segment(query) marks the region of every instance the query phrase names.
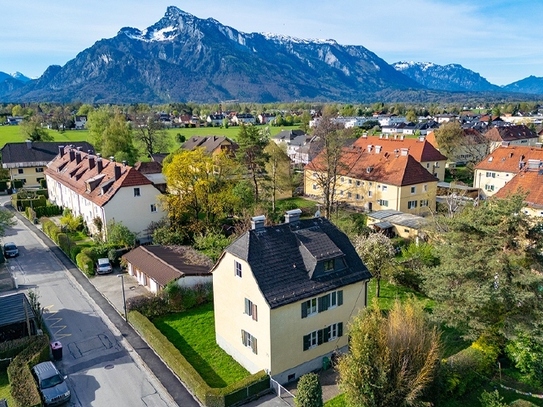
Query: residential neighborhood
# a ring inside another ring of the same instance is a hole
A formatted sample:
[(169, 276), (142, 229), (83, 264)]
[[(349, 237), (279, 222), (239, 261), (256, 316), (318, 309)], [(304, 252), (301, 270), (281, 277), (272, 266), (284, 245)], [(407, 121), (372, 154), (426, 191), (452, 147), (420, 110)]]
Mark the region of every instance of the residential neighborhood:
[[(161, 358), (168, 373), (164, 401), (176, 385), (185, 389), (173, 399), (209, 406), (215, 398), (225, 405), (276, 402), (294, 405), (305, 379), (317, 372), (325, 384), (321, 392), (327, 404), (351, 397), (348, 388), (358, 388), (365, 375), (348, 375), (348, 365), (365, 353), (368, 369), (384, 361), (386, 352), (406, 352), (411, 348), (399, 344), (406, 338), (392, 318), (405, 318), (404, 324), (422, 323), (416, 333), (455, 329), (454, 347), (448, 335), (439, 339), (452, 347), (438, 354), (430, 347), (423, 352), (427, 369), (433, 380), (449, 381), (448, 391), (424, 396), (435, 405), (450, 406), (449, 401), (481, 395), (479, 384), (493, 386), (501, 372), (493, 366), (499, 355), (509, 363), (512, 386), (539, 390), (536, 362), (520, 369), (518, 348), (528, 343), (536, 360), (536, 341), (509, 331), (513, 326), (528, 336), (535, 329), (521, 325), (526, 315), (539, 318), (539, 291), (532, 286), (542, 280), (537, 251), (542, 241), (538, 227), (543, 211), (540, 183), (543, 151), (537, 130), (524, 124), (513, 124), (497, 116), (437, 114), (410, 125), (406, 116), (376, 112), (369, 116), (329, 116), (321, 111), (262, 113), (230, 110), (220, 105), (216, 113), (183, 115), (198, 121), (198, 126), (184, 125), (165, 109), (137, 114), (113, 112), (104, 107), (74, 117), (74, 134), (85, 134), (86, 142), (34, 141), (6, 142), (1, 151), (6, 212), (21, 222), (14, 233), (8, 220), (5, 228), (19, 248), (19, 256), (6, 256), (7, 293), (19, 295), (26, 282), (32, 247), (18, 236), (22, 226), (54, 248), (59, 261), (72, 265), (72, 273), (109, 302), (121, 328), (129, 327)], [(85, 347), (39, 318), (31, 291), (25, 290), (23, 310), (6, 323), (5, 335), (36, 336), (45, 331), (53, 360), (55, 355), (51, 342), (66, 342), (69, 352), (62, 361), (77, 370), (77, 350)], [(102, 119), (118, 130), (104, 137), (91, 130)], [(312, 119), (297, 126), (269, 125), (287, 117)], [(463, 373), (464, 363), (473, 365), (481, 382), (473, 382)], [(387, 334), (398, 347), (368, 340)], [(490, 364), (471, 360), (488, 348)], [(509, 268), (524, 285), (508, 285)], [(75, 383), (79, 380), (75, 369), (72, 390), (88, 397)], [(471, 287), (486, 284), (490, 287), (475, 296)], [(423, 307), (429, 307), (439, 323), (435, 326)], [(441, 288), (456, 284), (459, 296)], [(391, 364), (384, 368), (392, 378), (396, 374)], [(30, 326), (20, 318), (23, 312), (29, 313)], [(110, 268), (101, 272), (99, 262), (105, 260)], [(504, 216), (518, 219), (504, 227)], [(374, 351), (361, 353), (362, 346), (373, 346)], [(510, 242), (525, 238), (522, 247)], [(509, 302), (522, 296), (523, 303)], [(488, 262), (490, 254), (500, 261)], [(387, 325), (386, 333), (376, 330)]]

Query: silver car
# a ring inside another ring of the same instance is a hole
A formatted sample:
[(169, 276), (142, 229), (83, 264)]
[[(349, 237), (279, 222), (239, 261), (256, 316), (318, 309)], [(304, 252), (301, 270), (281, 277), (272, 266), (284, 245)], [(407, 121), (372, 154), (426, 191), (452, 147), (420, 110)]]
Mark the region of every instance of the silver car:
[(97, 274), (104, 274), (111, 273), (113, 270), (110, 262), (108, 258), (99, 258), (97, 262), (96, 270)]
[(66, 377), (61, 375), (57, 368), (51, 361), (36, 364), (32, 369), (32, 373), (36, 380), (43, 402), (45, 406), (54, 406), (62, 404), (68, 401), (71, 397), (71, 393), (65, 381)]

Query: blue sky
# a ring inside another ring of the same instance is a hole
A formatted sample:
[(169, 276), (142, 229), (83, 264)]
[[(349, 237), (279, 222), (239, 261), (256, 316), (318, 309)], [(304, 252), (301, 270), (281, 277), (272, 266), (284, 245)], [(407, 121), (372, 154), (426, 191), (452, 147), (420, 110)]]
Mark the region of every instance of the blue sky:
[(543, 0), (519, 0), (515, 1), (489, 0), (484, 2), (445, 0), (396, 0), (380, 1), (360, 0), (356, 1), (336, 0), (252, 0), (202, 0), (198, 1), (162, 0), (98, 0), (82, 2), (63, 0), (28, 0), (24, 2), (5, 1), (1, 8), (2, 16), (0, 31), (0, 71), (11, 73), (18, 71), (30, 77), (39, 77), (49, 65), (63, 65), (100, 39), (114, 37), (121, 28), (127, 26), (144, 29), (158, 21), (165, 13), (167, 6), (173, 5), (200, 18), (212, 17), (222, 23), (244, 32), (268, 32), (303, 38), (334, 39), (341, 44), (364, 46), (389, 63), (400, 61), (433, 62), (441, 65), (457, 63), (480, 74), (494, 84), (505, 85), (532, 75), (543, 77)]

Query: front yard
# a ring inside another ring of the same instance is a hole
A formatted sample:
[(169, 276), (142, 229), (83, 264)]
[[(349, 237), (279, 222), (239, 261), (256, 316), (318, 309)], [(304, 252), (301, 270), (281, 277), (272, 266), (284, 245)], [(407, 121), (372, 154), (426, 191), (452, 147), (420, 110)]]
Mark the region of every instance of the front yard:
[(197, 371), (211, 388), (222, 388), (235, 383), (251, 374), (241, 366), (229, 355), (216, 344), (215, 337), (213, 304), (206, 304), (200, 307), (181, 313), (172, 314), (154, 319), (153, 323), (182, 354), (186, 359)]

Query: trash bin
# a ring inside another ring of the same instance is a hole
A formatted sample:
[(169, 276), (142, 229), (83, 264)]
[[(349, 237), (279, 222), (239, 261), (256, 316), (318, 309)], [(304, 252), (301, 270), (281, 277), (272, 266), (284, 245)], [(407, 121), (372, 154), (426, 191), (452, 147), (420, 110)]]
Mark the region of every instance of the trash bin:
[(59, 361), (57, 360), (62, 360), (62, 352), (63, 354), (62, 346), (61, 342), (57, 341), (53, 341), (55, 342), (51, 342), (51, 348), (53, 359)]
[(331, 366), (331, 362), (329, 358), (325, 356), (322, 361), (322, 369), (324, 370), (328, 370)]

